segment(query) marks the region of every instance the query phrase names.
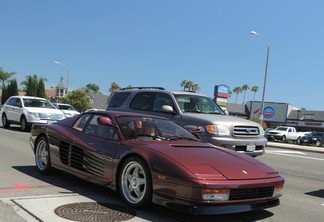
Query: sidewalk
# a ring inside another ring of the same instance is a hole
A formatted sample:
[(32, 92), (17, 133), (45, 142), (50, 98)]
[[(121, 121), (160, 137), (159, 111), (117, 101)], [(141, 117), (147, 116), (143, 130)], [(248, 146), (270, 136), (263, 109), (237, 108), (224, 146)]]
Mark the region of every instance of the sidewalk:
[(281, 143), (271, 142), (267, 142), (267, 147), (276, 147), (284, 149), (300, 150), (312, 152), (324, 153), (324, 147), (320, 147), (306, 146), (294, 144)]

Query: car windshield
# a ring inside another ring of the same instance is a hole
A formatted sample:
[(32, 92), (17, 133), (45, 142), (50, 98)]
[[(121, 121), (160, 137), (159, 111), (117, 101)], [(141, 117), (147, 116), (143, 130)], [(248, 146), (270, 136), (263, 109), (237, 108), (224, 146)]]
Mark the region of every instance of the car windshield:
[(71, 105), (63, 104), (59, 104), (57, 105), (58, 109), (62, 110), (66, 110), (75, 111), (75, 110)]
[(183, 113), (197, 113), (216, 114), (224, 114), (223, 110), (210, 98), (196, 95), (174, 95), (180, 108)]
[(198, 141), (191, 133), (172, 122), (171, 121), (157, 118), (146, 117), (128, 116), (121, 116), (116, 118), (123, 135), (126, 140), (132, 140), (130, 139), (137, 140), (189, 140)]
[(47, 100), (45, 99), (29, 98), (23, 98), (23, 102), (25, 107), (32, 107), (43, 108), (47, 108), (56, 109), (54, 105)]
[(281, 131), (286, 131), (288, 129), (285, 127), (279, 127), (277, 128), (276, 129), (276, 130)]

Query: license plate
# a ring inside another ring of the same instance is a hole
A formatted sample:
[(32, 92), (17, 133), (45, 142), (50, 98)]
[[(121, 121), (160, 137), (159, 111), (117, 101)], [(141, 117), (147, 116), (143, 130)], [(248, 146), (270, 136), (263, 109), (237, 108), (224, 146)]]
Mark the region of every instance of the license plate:
[(247, 145), (247, 147), (246, 151), (249, 152), (254, 152), (255, 151), (255, 147), (257, 146), (254, 145)]

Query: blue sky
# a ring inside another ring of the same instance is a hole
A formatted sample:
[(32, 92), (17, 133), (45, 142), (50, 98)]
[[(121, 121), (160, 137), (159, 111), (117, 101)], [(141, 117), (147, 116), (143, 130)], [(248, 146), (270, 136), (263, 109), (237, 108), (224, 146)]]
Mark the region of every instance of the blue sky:
[[(46, 88), (58, 85), (61, 75), (67, 81), (67, 71), (62, 65), (54, 64), (54, 60), (66, 64), (70, 69), (69, 89), (83, 88), (89, 83), (94, 83), (100, 86), (100, 91), (106, 95), (112, 82), (116, 82), (120, 87), (133, 86), (160, 86), (167, 89), (180, 90), (181, 80), (190, 80), (199, 85), (201, 89), (199, 93), (213, 97), (214, 85), (227, 84), (232, 91), (237, 85), (241, 87), (246, 84), (260, 87), (254, 99), (261, 101), (264, 79), (267, 45), (259, 36), (249, 34), (253, 30), (262, 35), (271, 46), (265, 101), (288, 103), (299, 108), (304, 107), (309, 110), (324, 110), (323, 92), (324, 72), (324, 31), (323, 27), (324, 15), (324, 1), (258, 0), (159, 0), (87, 0), (0, 0), (0, 65), (6, 72), (17, 72), (15, 76), (19, 84), (29, 75), (36, 74), (47, 79)], [(245, 101), (253, 100), (253, 93), (247, 90)], [(243, 93), (238, 95), (237, 103), (243, 103)], [(234, 93), (228, 102), (235, 102), (236, 97)]]

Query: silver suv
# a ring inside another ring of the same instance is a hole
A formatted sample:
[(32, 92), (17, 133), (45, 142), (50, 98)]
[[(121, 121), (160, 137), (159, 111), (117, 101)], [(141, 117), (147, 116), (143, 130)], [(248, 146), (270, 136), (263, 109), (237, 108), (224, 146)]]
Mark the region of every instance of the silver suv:
[(192, 92), (180, 91), (171, 91), (158, 87), (138, 87), (136, 88), (128, 88), (115, 91), (115, 92), (106, 109), (106, 110), (123, 111), (150, 114), (165, 117), (171, 120), (198, 136), (202, 141), (250, 155), (251, 156), (257, 156), (263, 154), (265, 151), (267, 141), (264, 135), (264, 131), (260, 124), (247, 120), (226, 115), (223, 111), (210, 97)]
[(45, 124), (54, 122), (59, 120), (64, 119), (64, 115), (62, 111), (58, 110), (54, 105), (47, 100), (43, 98), (24, 96), (11, 96), (6, 102), (3, 106), (2, 111), (3, 109), (2, 116), (2, 123), (4, 128), (10, 127), (10, 124), (17, 124), (21, 125), (21, 129), (24, 131), (28, 131), (33, 123), (45, 123)]

